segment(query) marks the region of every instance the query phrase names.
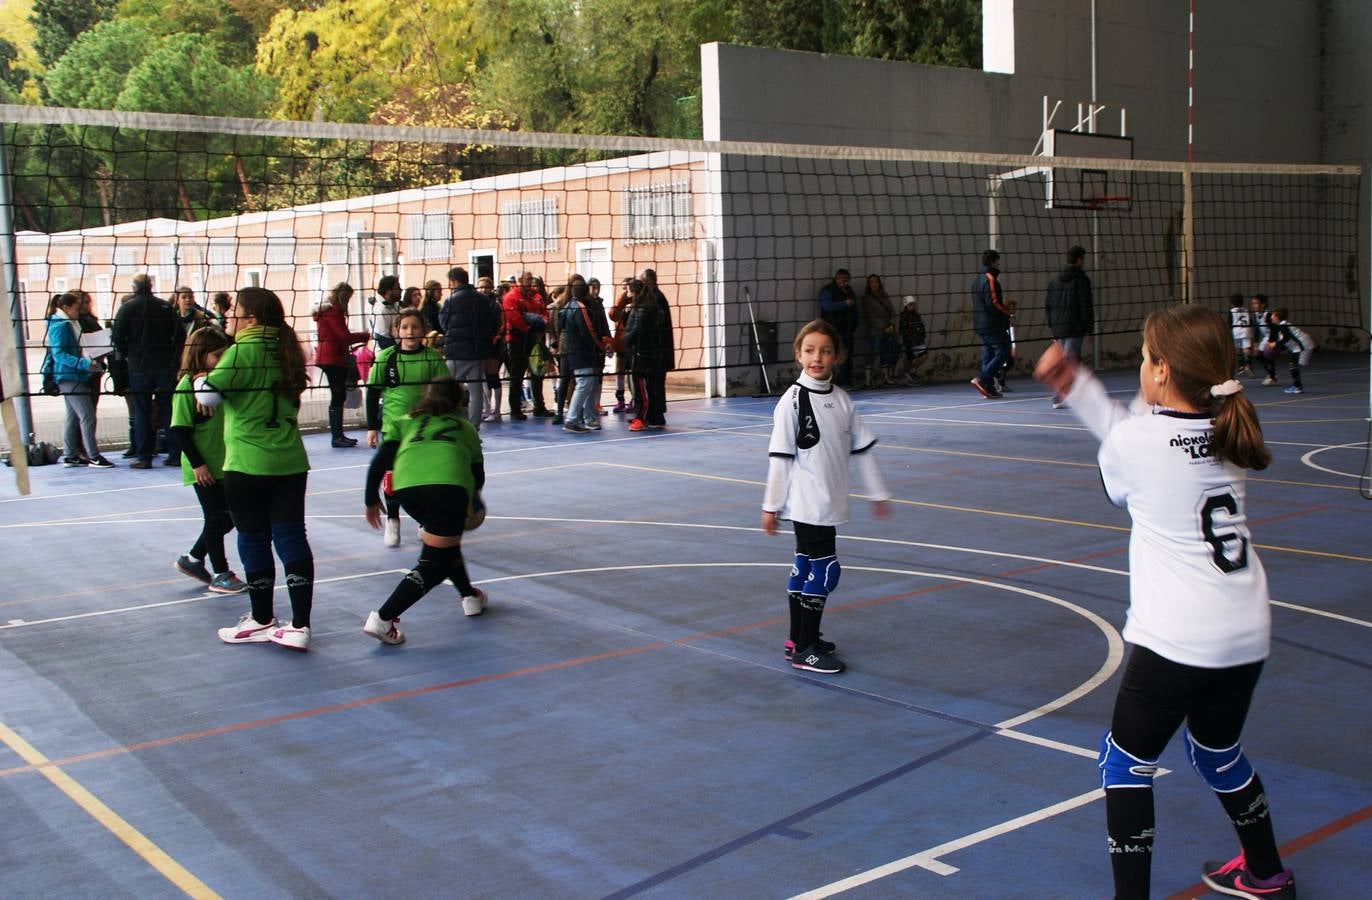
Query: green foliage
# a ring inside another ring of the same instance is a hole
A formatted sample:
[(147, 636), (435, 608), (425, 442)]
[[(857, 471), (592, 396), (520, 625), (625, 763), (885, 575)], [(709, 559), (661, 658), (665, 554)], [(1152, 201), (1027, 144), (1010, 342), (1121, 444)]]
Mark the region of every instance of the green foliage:
[(227, 65), (242, 66), (251, 64), (254, 60), (257, 36), (251, 23), (225, 0), (179, 0), (175, 4), (162, 0), (120, 0), (116, 13), (118, 19), (136, 21), (153, 34), (164, 37), (174, 35), (203, 35), (211, 40), (216, 57)]
[(478, 31), (496, 35), (499, 52), (488, 55), (473, 79), (473, 102), (482, 109), (501, 112), (526, 130), (651, 135), (699, 136), (699, 43), (728, 39), (736, 14), (732, 3), (683, 0), (584, 0), (578, 4), (563, 0), (475, 0), (473, 11)]
[(139, 23), (116, 20), (100, 23), (79, 37), (43, 78), (44, 93), (54, 105), (85, 108), (113, 109), (123, 89), (127, 76), (155, 46), (158, 39)]
[(738, 40), (751, 45), (933, 64), (972, 67), (980, 67), (981, 0), (739, 0)]
[(97, 24), (109, 19), (113, 13), (116, 0), (34, 0), (30, 21), (35, 29), (35, 49), (43, 66), (49, 67), (58, 61), (77, 38)]
[(165, 39), (145, 56), (129, 74), (115, 104), (114, 108), (167, 113), (201, 114), (212, 109), (217, 116), (258, 117), (264, 115), (274, 96), (274, 86), (269, 79), (248, 68), (236, 68), (224, 64), (216, 54), (217, 43), (207, 36), (196, 34), (176, 34)]
[(14, 102), (13, 98), (17, 98), (29, 77), (28, 71), (18, 65), (19, 54), (14, 44), (0, 37), (0, 86), (4, 89), (6, 98), (4, 102)]
[(481, 48), (480, 38), (472, 29), (467, 0), (425, 0), (397, 5), (389, 0), (326, 0), (316, 8), (302, 11), (284, 10), (272, 19), (270, 26), (258, 42), (257, 63), (259, 70), (276, 78), (281, 86), (275, 113), (283, 117), (350, 122), (367, 122), (376, 108), (404, 88), (418, 90), (463, 83)]

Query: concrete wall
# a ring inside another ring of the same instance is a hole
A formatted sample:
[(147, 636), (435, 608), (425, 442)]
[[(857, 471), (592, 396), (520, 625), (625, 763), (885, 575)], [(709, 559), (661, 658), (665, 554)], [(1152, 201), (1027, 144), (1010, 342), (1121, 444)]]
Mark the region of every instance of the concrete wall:
[[(702, 47), (706, 138), (1029, 154), (1040, 138), (1044, 95), (1065, 101), (1053, 124), (1063, 129), (1076, 125), (1077, 103), (1091, 97), (1090, 0), (1000, 0), (999, 17), (1013, 19), (1013, 53), (991, 44), (986, 51), (1007, 74), (724, 45)], [(1372, 11), (1363, 0), (1206, 0), (1196, 18), (1194, 159), (1200, 162), (1366, 162), (1371, 133), (1365, 38), (1372, 33)], [(756, 164), (726, 156), (722, 183), (726, 188), (721, 245), (726, 299), (748, 283), (767, 317), (795, 324), (811, 316), (813, 291), (839, 265), (883, 274), (892, 295), (914, 292), (950, 350), (944, 363), (950, 372), (969, 364), (977, 353), (966, 323), (965, 280), (987, 242), (984, 197), (953, 197), (942, 211), (926, 197), (895, 200), (895, 230), (872, 236), (814, 224), (815, 209), (785, 199), (790, 190), (822, 194), (869, 174), (871, 167), (831, 168), (820, 174), (775, 172), (761, 191)], [(1230, 291), (1276, 293), (1313, 323), (1346, 319), (1354, 297), (1329, 298), (1331, 283), (1342, 285), (1343, 256), (1305, 279), (1279, 260), (1309, 255), (1311, 242), (1333, 241), (1355, 253), (1367, 245), (1366, 213), (1357, 240), (1319, 230), (1320, 211), (1283, 220), (1289, 199), (1266, 183), (1233, 188), (1211, 180), (1197, 194), (1230, 203), (1222, 215), (1212, 206), (1209, 222), (1198, 222), (1199, 300), (1223, 308)], [(1130, 317), (1177, 298), (1179, 191), (1160, 181), (1136, 189), (1147, 194), (1131, 214), (1098, 218), (1038, 212), (1023, 201), (1033, 189), (1018, 185), (1020, 219), (997, 241), (1031, 310), (1069, 242), (1090, 246), (1093, 229), (1101, 251), (1087, 263), (1107, 299), (1138, 301)], [(1187, 158), (1188, 19), (1186, 5), (1097, 1), (1096, 97), (1108, 107), (1095, 130), (1117, 134), (1123, 106), (1137, 158), (1179, 161)], [(834, 207), (839, 218), (892, 211), (874, 198)], [(1126, 357), (1138, 341), (1125, 337), (1104, 343), (1107, 356)], [(767, 259), (768, 246), (791, 246), (794, 258)], [(798, 211), (812, 220), (802, 227), (777, 221)], [(932, 252), (917, 249), (931, 234), (944, 243)], [(888, 178), (910, 174), (887, 164), (878, 168)], [(915, 191), (948, 191), (950, 172), (941, 186), (915, 186)], [(1350, 193), (1337, 192), (1346, 223)], [(1032, 310), (1021, 323), (1037, 337)], [(1243, 219), (1272, 219), (1256, 229)], [(1241, 205), (1259, 195), (1266, 207)]]

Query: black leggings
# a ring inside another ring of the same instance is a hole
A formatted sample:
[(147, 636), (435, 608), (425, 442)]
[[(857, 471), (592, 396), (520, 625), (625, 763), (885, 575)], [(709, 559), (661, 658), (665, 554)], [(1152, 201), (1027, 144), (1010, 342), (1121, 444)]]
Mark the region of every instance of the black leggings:
[(324, 374), (328, 383), (330, 393), (329, 410), (341, 413), (345, 404), (347, 392), (348, 365), (319, 365), (318, 367)]
[(297, 627), (309, 627), (312, 604), (314, 561), (305, 531), (305, 502), (307, 473), (287, 475), (256, 475), (226, 471), (224, 481), (225, 494), (234, 524), (239, 533), (238, 543), (254, 619), (264, 625), (272, 621), (275, 565), (272, 555), (273, 545), (282, 562), (292, 609), (292, 624)]
[(796, 541), (796, 553), (819, 559), (836, 555), (836, 528), (832, 526), (820, 526), (792, 520)]
[(214, 574), (220, 574), (229, 571), (224, 546), (224, 538), (233, 528), (233, 522), (229, 511), (223, 482), (219, 481), (207, 486), (197, 484), (193, 486), (203, 514), (203, 524), (202, 531), (190, 551), (190, 555), (196, 559), (203, 559), (208, 555)]
[(1135, 646), (1131, 654), (1117, 696), (1110, 728), (1116, 744), (1137, 758), (1151, 760), (1159, 757), (1174, 734), (1184, 721), (1197, 741), (1205, 746), (1218, 749), (1230, 747), (1238, 741), (1263, 664), (1259, 662), (1224, 669), (1206, 669), (1173, 662), (1146, 648)]

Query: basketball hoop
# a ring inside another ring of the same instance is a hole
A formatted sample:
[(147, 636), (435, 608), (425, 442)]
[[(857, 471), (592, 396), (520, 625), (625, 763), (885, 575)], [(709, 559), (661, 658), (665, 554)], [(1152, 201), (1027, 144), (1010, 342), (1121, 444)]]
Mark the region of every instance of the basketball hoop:
[(1098, 211), (1105, 209), (1128, 208), (1131, 202), (1131, 197), (1127, 195), (1109, 195), (1100, 197), (1085, 199), (1085, 207), (1091, 211)]

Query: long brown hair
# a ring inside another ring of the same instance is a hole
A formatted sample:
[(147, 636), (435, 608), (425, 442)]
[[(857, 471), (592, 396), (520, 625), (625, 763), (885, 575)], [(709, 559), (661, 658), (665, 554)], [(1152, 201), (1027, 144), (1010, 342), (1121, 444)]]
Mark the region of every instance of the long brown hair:
[(1262, 470), (1271, 463), (1271, 455), (1265, 446), (1256, 411), (1243, 390), (1220, 398), (1213, 396), (1210, 389), (1233, 378), (1235, 359), (1230, 324), (1218, 313), (1205, 307), (1190, 305), (1177, 305), (1150, 313), (1143, 327), (1144, 341), (1152, 358), (1168, 362), (1174, 388), (1191, 406), (1212, 416), (1214, 437), (1212, 448), (1214, 455), (1246, 469)]
[(199, 328), (188, 336), (182, 356), (178, 378), (189, 376), (194, 377), (198, 374), (210, 371), (212, 367), (207, 364), (207, 357), (214, 353), (219, 353), (229, 346), (230, 342), (228, 337), (217, 328)]
[(467, 397), (464, 385), (451, 377), (446, 376), (435, 379), (429, 383), (421, 400), (411, 408), (410, 415), (417, 416), (426, 414), (437, 416), (462, 415), (466, 409)]
[(251, 315), (259, 325), (277, 329), (278, 357), (281, 373), (279, 388), (298, 407), (301, 395), (307, 385), (305, 356), (299, 340), (292, 327), (286, 322), (283, 305), (275, 293), (264, 288), (249, 286), (238, 290), (236, 305), (241, 315)]

